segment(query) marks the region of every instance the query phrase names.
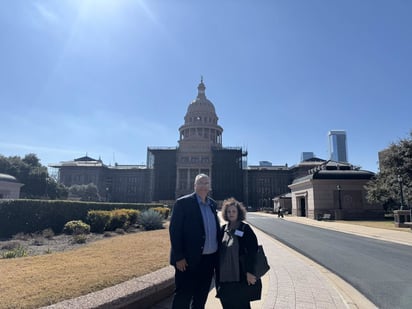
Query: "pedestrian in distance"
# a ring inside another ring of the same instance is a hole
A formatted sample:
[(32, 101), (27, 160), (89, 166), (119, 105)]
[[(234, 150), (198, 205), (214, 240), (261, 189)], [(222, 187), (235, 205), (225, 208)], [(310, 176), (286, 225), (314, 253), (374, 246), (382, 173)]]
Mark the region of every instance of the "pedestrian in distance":
[(222, 203), (222, 218), (229, 223), (221, 227), (221, 239), (219, 251), (219, 266), (216, 279), (217, 295), (224, 309), (250, 309), (250, 301), (261, 299), (262, 281), (254, 275), (254, 269), (256, 254), (258, 247), (257, 237), (249, 225), (243, 222), (246, 216), (246, 210), (242, 203), (233, 198), (229, 198)]
[(217, 203), (207, 195), (211, 189), (209, 176), (205, 174), (200, 174), (195, 177), (193, 193), (177, 199), (173, 208), (170, 223), (169, 230), (171, 245), (170, 263), (175, 267), (175, 292), (172, 307), (174, 309), (203, 309), (206, 303), (212, 279), (214, 275), (218, 260), (218, 242), (220, 238), (220, 227), (219, 220), (217, 216)]
[(282, 206), (279, 206), (278, 211), (278, 219), (279, 217), (283, 218), (284, 216), (283, 210)]

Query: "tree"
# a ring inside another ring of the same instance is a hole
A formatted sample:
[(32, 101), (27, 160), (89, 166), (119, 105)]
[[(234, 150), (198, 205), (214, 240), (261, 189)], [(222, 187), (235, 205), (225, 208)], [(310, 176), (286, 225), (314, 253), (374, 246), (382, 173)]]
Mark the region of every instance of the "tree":
[(37, 157), (38, 156), (32, 153), (25, 155), (25, 157), (21, 161), (32, 167), (42, 167), (41, 163), (40, 165), (40, 161)]
[(100, 196), (98, 192), (98, 189), (96, 185), (92, 183), (90, 183), (86, 185), (72, 185), (69, 189), (69, 193), (71, 196), (80, 198), (80, 200), (85, 201), (100, 201)]
[(67, 199), (69, 191), (67, 187), (62, 184), (58, 183), (56, 180), (51, 177), (47, 177), (47, 195), (50, 199), (54, 200), (55, 199)]
[(21, 197), (26, 198), (33, 198), (40, 197), (44, 196), (46, 186), (47, 168), (42, 166), (39, 162), (39, 160), (35, 154), (27, 154), (23, 159), (18, 156), (12, 156), (7, 158), (1, 155), (0, 162), (0, 172), (12, 175), (20, 182), (25, 185), (21, 188)]
[(64, 186), (53, 183), (48, 174), (47, 167), (41, 165), (39, 160), (36, 154), (30, 153), (23, 158), (16, 156), (7, 157), (0, 155), (0, 172), (14, 176), (19, 182), (25, 184), (21, 189), (21, 198), (48, 198), (49, 196), (53, 198), (67, 198), (67, 190)]
[(403, 192), (404, 205), (410, 201), (412, 196), (411, 184), (412, 176), (412, 130), (408, 138), (402, 139), (397, 143), (392, 143), (381, 158), (380, 166), (380, 170), (372, 180), (366, 185), (367, 193), (368, 202), (379, 203), (387, 210), (392, 208), (398, 208), (401, 198), (401, 185)]

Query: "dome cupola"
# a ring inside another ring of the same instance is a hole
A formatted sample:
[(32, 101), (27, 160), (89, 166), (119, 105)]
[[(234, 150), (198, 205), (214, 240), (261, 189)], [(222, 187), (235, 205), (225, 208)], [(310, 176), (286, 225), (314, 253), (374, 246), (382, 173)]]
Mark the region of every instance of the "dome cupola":
[(203, 78), (201, 78), (201, 82), (198, 86), (198, 94), (195, 100), (194, 99), (188, 107), (188, 108), (186, 116), (189, 114), (201, 112), (212, 114), (217, 118), (214, 105), (211, 101), (207, 99), (205, 92), (206, 87), (205, 86), (203, 82)]

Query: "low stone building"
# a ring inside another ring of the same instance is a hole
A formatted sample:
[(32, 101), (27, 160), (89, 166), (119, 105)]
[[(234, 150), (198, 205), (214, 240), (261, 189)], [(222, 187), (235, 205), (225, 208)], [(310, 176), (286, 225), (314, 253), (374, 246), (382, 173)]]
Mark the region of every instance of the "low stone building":
[(306, 217), (314, 219), (318, 219), (325, 214), (330, 214), (332, 219), (345, 219), (349, 220), (358, 219), (366, 219), (383, 218), (383, 206), (370, 204), (366, 199), (366, 193), (365, 184), (374, 176), (374, 172), (359, 170), (349, 164), (331, 161), (327, 161), (322, 165), (310, 171), (309, 175), (295, 179), (289, 187), (291, 190), (292, 214), (298, 216)]
[(0, 199), (18, 199), (20, 196), (20, 190), (23, 185), (23, 184), (18, 182), (16, 178), (10, 175), (0, 173)]

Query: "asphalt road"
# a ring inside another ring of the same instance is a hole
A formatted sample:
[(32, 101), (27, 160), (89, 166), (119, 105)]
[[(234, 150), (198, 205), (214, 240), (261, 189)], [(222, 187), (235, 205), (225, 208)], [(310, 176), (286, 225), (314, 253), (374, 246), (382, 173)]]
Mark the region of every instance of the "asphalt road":
[(295, 250), (308, 257), (336, 274), (348, 282), (380, 308), (412, 308), (412, 248), (409, 246), (377, 240), (296, 223), (274, 217), (262, 216), (249, 212), (247, 221), (261, 230)]

